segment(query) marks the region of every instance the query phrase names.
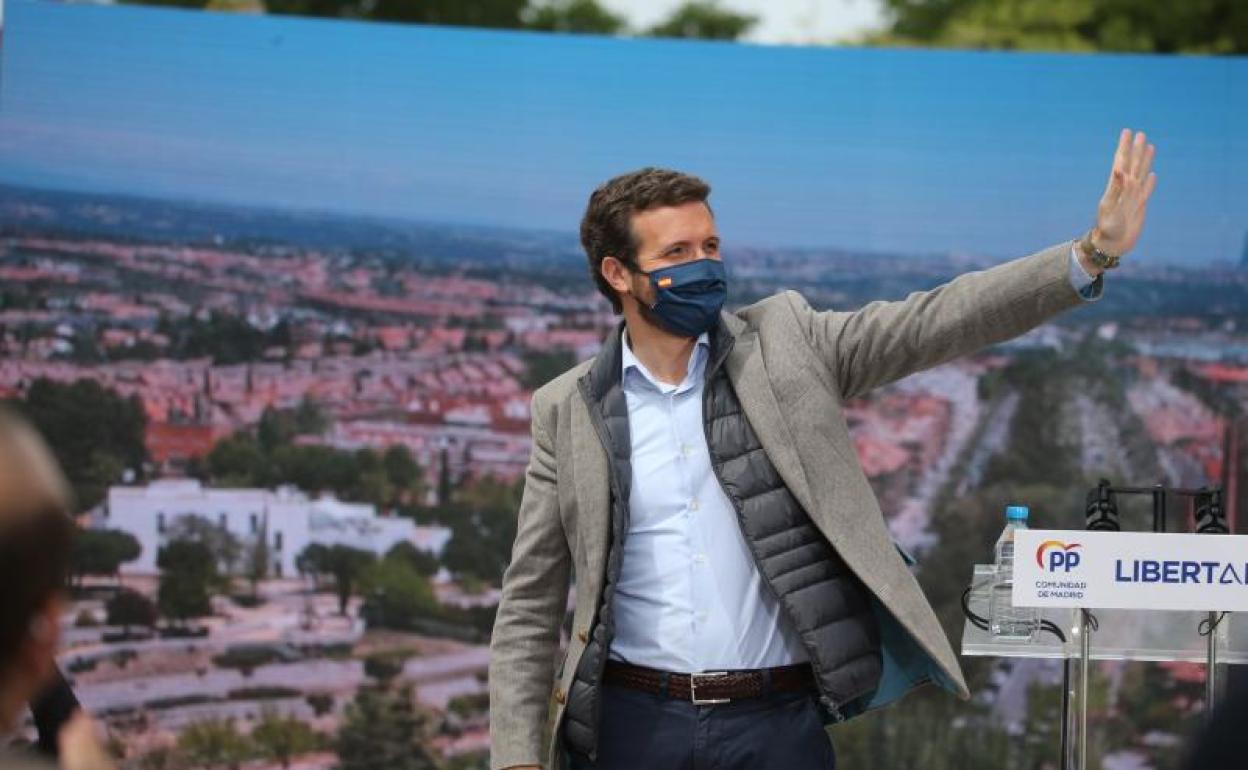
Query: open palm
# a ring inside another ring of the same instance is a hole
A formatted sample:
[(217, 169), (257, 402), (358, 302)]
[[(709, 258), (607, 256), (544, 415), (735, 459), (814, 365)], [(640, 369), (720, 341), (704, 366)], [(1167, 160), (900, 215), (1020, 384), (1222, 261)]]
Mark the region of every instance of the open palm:
[(1147, 142), (1144, 132), (1133, 132), (1129, 129), (1122, 129), (1107, 186), (1099, 203), (1094, 240), (1097, 247), (1105, 253), (1121, 255), (1131, 250), (1140, 236), (1145, 218), (1147, 203), (1156, 185), (1156, 174), (1151, 171), (1156, 148)]

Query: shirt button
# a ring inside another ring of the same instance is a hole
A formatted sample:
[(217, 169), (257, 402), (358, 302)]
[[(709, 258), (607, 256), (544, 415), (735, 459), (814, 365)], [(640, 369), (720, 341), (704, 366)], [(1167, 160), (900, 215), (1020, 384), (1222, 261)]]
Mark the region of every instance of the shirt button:
[(686, 444), (682, 444), (680, 448), (681, 454), (682, 456), (687, 457), (691, 454), (691, 450), (690, 446)]
[(706, 557), (702, 554), (696, 554), (693, 558), (695, 563), (702, 564), (706, 562)]
[(694, 511), (698, 510), (699, 505), (698, 501), (695, 499), (690, 501), (688, 505), (689, 509)]

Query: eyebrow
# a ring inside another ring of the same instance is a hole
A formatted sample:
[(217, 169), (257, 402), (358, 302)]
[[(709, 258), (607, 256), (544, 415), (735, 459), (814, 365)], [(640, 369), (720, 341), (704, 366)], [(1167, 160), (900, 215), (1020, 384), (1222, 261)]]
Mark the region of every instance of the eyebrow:
[[(665, 253), (677, 246), (688, 245), (692, 242), (687, 239), (682, 239), (677, 241), (672, 242), (660, 249), (660, 253)], [(705, 241), (711, 241), (720, 242), (721, 238), (717, 235), (706, 236)]]

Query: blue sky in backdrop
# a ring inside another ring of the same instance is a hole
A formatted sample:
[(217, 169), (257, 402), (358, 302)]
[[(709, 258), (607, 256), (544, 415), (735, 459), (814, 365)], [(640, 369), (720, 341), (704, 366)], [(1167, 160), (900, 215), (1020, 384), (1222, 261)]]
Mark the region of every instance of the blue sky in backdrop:
[(611, 175), (649, 163), (682, 168), (711, 180), (720, 229), (729, 243), (855, 248), (909, 253), (958, 252), (1005, 257), (1074, 236), (1091, 222), (1120, 126), (1142, 126), (1159, 148), (1159, 181), (1140, 255), (1161, 262), (1196, 263), (1240, 257), (1248, 224), (1248, 58), (1004, 54), (789, 47), (518, 33), (9, 0), (0, 63), (0, 182), (419, 219), (574, 231), (591, 188)]

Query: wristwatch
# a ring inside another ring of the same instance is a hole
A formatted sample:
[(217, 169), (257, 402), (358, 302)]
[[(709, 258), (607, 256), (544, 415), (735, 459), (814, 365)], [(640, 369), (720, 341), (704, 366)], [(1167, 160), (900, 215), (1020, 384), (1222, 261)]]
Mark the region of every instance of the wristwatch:
[(1090, 229), (1083, 237), (1080, 243), (1080, 247), (1089, 257), (1092, 263), (1102, 270), (1112, 269), (1118, 266), (1120, 262), (1121, 256), (1108, 254), (1100, 250), (1094, 243), (1092, 239), (1092, 232)]

